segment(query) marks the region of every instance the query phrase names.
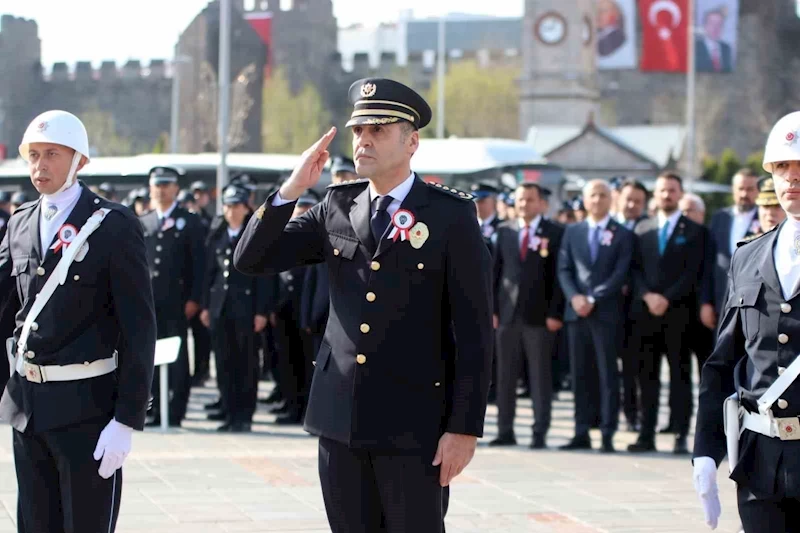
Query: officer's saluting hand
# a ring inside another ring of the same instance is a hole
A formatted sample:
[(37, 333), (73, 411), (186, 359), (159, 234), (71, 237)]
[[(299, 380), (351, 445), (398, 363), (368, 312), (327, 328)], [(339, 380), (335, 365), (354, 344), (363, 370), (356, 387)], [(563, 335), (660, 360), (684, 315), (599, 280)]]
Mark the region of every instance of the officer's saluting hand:
[(245, 274), (269, 275), (303, 265), (326, 262), (330, 280), (330, 313), (317, 358), (305, 420), (305, 430), (320, 436), (320, 477), (330, 524), (333, 532), (414, 531), (443, 531), (450, 481), (469, 464), (482, 433), (490, 374), (492, 345), (490, 256), (476, 221), (472, 195), (441, 185), (427, 184), (411, 171), (412, 158), (420, 143), (418, 130), (428, 124), (432, 115), (428, 104), (412, 89), (389, 79), (363, 79), (351, 85), (350, 98), (355, 108), (347, 126), (352, 129), (356, 171), (362, 179), (329, 186), (326, 198), (306, 213), (290, 220), (295, 202), (306, 190), (317, 185), (337, 128), (332, 128), (302, 155), (301, 161), (288, 180), (258, 210), (248, 224), (234, 254), (234, 265)]

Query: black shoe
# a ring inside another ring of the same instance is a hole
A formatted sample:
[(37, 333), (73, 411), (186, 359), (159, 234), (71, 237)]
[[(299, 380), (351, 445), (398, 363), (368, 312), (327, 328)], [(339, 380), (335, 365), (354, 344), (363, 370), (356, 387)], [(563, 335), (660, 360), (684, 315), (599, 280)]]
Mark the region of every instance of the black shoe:
[(213, 411), (220, 410), (222, 406), (221, 405), (221, 400), (217, 400), (217, 401), (212, 403), (204, 405), (204, 410), (209, 411)]
[(160, 426), (160, 419), (158, 418), (151, 418), (145, 422), (145, 426), (148, 427), (155, 427)]
[(529, 446), (530, 449), (547, 449), (546, 443), (546, 439), (544, 435), (535, 434), (531, 443)]
[(600, 450), (601, 453), (615, 453), (616, 449), (614, 448), (613, 439), (612, 435), (603, 435), (602, 440), (602, 446)]
[(251, 432), (251, 424), (246, 422), (235, 422), (230, 425), (229, 432), (234, 433), (247, 433)]
[(564, 450), (592, 450), (592, 445), (591, 440), (588, 434), (582, 435), (577, 435), (568, 443), (559, 447), (559, 449)]
[(512, 434), (510, 435), (501, 435), (496, 438), (489, 443), (489, 446), (513, 446), (517, 444), (517, 442), (514, 435)]
[(205, 374), (200, 374), (193, 376), (192, 381), (192, 386), (198, 387), (204, 385), (206, 381), (210, 380), (210, 375), (207, 373), (203, 373)]
[(285, 414), (289, 412), (289, 408), (286, 402), (282, 404), (271, 408), (267, 411), (271, 414)]
[(660, 434), (672, 434), (677, 432), (675, 426), (671, 423), (670, 423), (665, 427), (664, 427), (657, 432)]
[(655, 444), (653, 439), (644, 438), (640, 437), (636, 442), (628, 446), (627, 450), (632, 453), (636, 453), (655, 452), (656, 450)]
[(627, 422), (626, 429), (626, 431), (634, 433), (638, 433), (641, 429), (639, 424), (635, 422)]
[(530, 391), (527, 387), (517, 391), (517, 398), (529, 398), (530, 396)]
[(217, 411), (219, 412), (215, 412), (207, 414), (207, 419), (210, 421), (223, 421), (227, 420), (228, 417), (226, 413), (222, 411)]
[(270, 395), (267, 398), (259, 400), (260, 403), (269, 404), (273, 404), (282, 402), (283, 400), (282, 394), (280, 392), (277, 388), (274, 388)]
[(225, 422), (224, 424), (218, 427), (216, 431), (219, 432), (230, 432), (231, 430), (232, 424), (229, 422)]
[(288, 413), (284, 415), (277, 417), (274, 424), (281, 425), (292, 425), (301, 424), (303, 420), (302, 414), (298, 413)]
[(688, 455), (689, 453), (686, 440), (686, 436), (677, 436), (675, 440), (675, 447), (674, 445), (673, 453), (677, 455)]
[(183, 418), (170, 418), (168, 422), (168, 426), (171, 427), (181, 427), (182, 419)]

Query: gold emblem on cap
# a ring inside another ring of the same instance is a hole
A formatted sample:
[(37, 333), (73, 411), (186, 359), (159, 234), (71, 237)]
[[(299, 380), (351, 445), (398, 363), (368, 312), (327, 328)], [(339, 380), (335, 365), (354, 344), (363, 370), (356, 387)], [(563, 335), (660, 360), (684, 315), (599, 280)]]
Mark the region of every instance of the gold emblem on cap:
[(764, 183), (764, 188), (767, 189), (774, 189), (774, 183), (772, 178), (768, 178)]
[(361, 86), (360, 93), (361, 96), (367, 98), (371, 97), (375, 95), (377, 89), (375, 84), (371, 83), (366, 83)]

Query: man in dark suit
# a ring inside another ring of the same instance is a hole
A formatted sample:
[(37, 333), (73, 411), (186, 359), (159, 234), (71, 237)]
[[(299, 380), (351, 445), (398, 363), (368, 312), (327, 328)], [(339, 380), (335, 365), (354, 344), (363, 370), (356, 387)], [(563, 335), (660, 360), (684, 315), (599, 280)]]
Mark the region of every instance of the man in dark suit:
[(329, 282), (327, 266), (321, 263), (307, 268), (303, 282), (303, 292), (301, 298), (300, 325), (307, 334), (312, 337), (313, 354), (317, 353), (321, 346), (329, 312)]
[(498, 229), (494, 257), (494, 320), (497, 331), (497, 381), (498, 437), (490, 443), (496, 446), (517, 444), (513, 428), (516, 403), (516, 382), (522, 356), (528, 360), (530, 389), (535, 415), (531, 448), (540, 449), (546, 448), (546, 435), (551, 423), (552, 383), (552, 359), (555, 333), (563, 326), (564, 296), (557, 279), (556, 267), (563, 230), (561, 226), (543, 218), (539, 184), (525, 182), (515, 191), (516, 210), (521, 219), (504, 223)]
[(89, 144), (85, 128), (77, 117), (63, 111), (49, 111), (34, 119), (24, 136), (18, 152), (28, 162), (32, 183), (41, 197), (16, 209), (0, 248), (0, 300), (13, 291), (22, 305), (6, 346), (12, 373), (0, 402), (0, 417), (11, 424), (18, 489), (17, 530), (26, 532), (115, 531), (122, 488), (121, 466), (131, 449), (132, 432), (143, 429), (153, 371), (156, 329), (142, 230), (131, 210), (97, 196), (75, 177), (88, 161)]
[(713, 316), (706, 316), (705, 322), (715, 322), (722, 310), (727, 293), (727, 282), (731, 256), (736, 247), (736, 243), (750, 236), (759, 234), (761, 230), (758, 220), (758, 211), (755, 203), (758, 193), (758, 177), (751, 169), (743, 168), (734, 175), (732, 182), (732, 194), (735, 204), (730, 208), (718, 211), (713, 215), (710, 224), (710, 230), (716, 257), (712, 283), (714, 309), (708, 308), (701, 310), (705, 315), (709, 315), (713, 310)]
[(588, 385), (599, 373), (599, 385), (601, 409), (602, 452), (614, 453), (613, 436), (616, 430), (619, 412), (619, 387), (617, 363), (618, 338), (622, 331), (624, 298), (621, 290), (627, 279), (633, 250), (633, 233), (623, 227), (608, 215), (611, 201), (609, 186), (603, 180), (592, 180), (584, 187), (583, 200), (587, 210), (587, 220), (566, 228), (559, 254), (558, 278), (567, 302), (565, 317), (575, 400), (575, 437), (561, 449), (592, 449), (589, 433), (593, 408)]
[(677, 174), (666, 172), (656, 179), (654, 194), (657, 204), (657, 216), (639, 223), (634, 230), (637, 237), (633, 269), (634, 277), (632, 315), (634, 323), (635, 345), (639, 345), (639, 380), (641, 391), (642, 416), (641, 429), (637, 442), (627, 447), (630, 452), (655, 451), (655, 434), (659, 403), (661, 357), (666, 354), (670, 368), (670, 386), (677, 402), (672, 407), (676, 436), (674, 452), (680, 454), (688, 452), (686, 442), (692, 410), (691, 377), (691, 359), (684, 348), (685, 338), (695, 307), (695, 294), (703, 263), (705, 242), (702, 228), (684, 216), (678, 209), (678, 203), (683, 193), (682, 180)]
[[(153, 210), (140, 218), (144, 230), (158, 329), (158, 338), (178, 336), (182, 341), (178, 359), (169, 365), (169, 425), (178, 427), (185, 416), (190, 392), (191, 382), (187, 344), (188, 321), (200, 312), (205, 265), (204, 234), (203, 226), (197, 216), (177, 206), (176, 198), (179, 190), (177, 182), (178, 173), (174, 168), (156, 167), (150, 173), (150, 194)], [(153, 384), (153, 417), (147, 425), (160, 425), (160, 390), (157, 378)]]
[(727, 453), (731, 470), (730, 478), (736, 482), (739, 514), (745, 532), (796, 531), (800, 513), (800, 421), (800, 387), (797, 381), (800, 345), (800, 294), (797, 289), (800, 276), (800, 152), (796, 136), (800, 126), (800, 113), (794, 112), (780, 119), (773, 128), (766, 145), (763, 168), (772, 175), (777, 196), (788, 218), (774, 229), (740, 246), (732, 256), (729, 290), (715, 350), (703, 368), (699, 396), (693, 464), (694, 485), (703, 506), (707, 524), (715, 529), (721, 512), (716, 478), (718, 468)]
[(703, 37), (698, 37), (695, 42), (696, 68), (697, 72), (705, 72), (728, 73), (732, 71), (732, 51), (729, 44), (721, 40), (726, 17), (725, 13), (720, 9), (712, 9), (703, 14)]
[[(631, 272), (623, 288), (624, 301), (623, 316), (623, 333), (620, 337), (618, 352), (622, 368), (622, 409), (627, 421), (627, 431), (639, 431), (639, 425), (638, 346), (634, 345), (635, 338), (633, 330), (634, 324), (630, 317), (630, 312), (633, 300), (633, 281)], [(648, 202), (649, 194), (643, 183), (629, 178), (621, 184), (618, 205), (617, 221), (627, 229), (633, 231), (636, 225), (647, 218), (646, 208)]]
[(597, 4), (596, 18), (597, 22), (597, 52), (600, 57), (604, 57), (612, 54), (618, 50), (626, 41), (625, 26), (624, 15), (619, 5), (613, 0), (599, 0)]
[(328, 156), (327, 148), (337, 131), (333, 128), (306, 152), (288, 180), (256, 211), (235, 251), (235, 266), (245, 273), (263, 275), (321, 262), (328, 264), (331, 300), (329, 319), (316, 364), (304, 426), (310, 432), (320, 436), (320, 480), (332, 533), (371, 533), (377, 531), (443, 532), (450, 481), (468, 465), (483, 430), (491, 357), (491, 259), (477, 225), (470, 194), (424, 182), (411, 171), (412, 157), (420, 143), (418, 129), (428, 124), (432, 115), (428, 104), (413, 90), (393, 80), (373, 78), (356, 81), (349, 90), (355, 108), (347, 126), (352, 128), (356, 171), (367, 179), (330, 186), (325, 199), (303, 215), (290, 221), (296, 199), (317, 183)]
[(231, 267), (231, 260), (242, 231), (252, 213), (247, 205), (250, 191), (229, 185), (223, 195), (224, 230), (209, 242), (207, 252), (207, 265), (203, 290), (203, 310), (199, 317), (205, 327), (209, 328), (212, 334), (220, 395), (220, 406), (226, 420), (217, 431), (238, 433), (249, 432), (256, 404), (259, 374), (259, 356), (257, 346), (257, 336), (266, 328), (270, 302), (267, 279), (246, 276)]

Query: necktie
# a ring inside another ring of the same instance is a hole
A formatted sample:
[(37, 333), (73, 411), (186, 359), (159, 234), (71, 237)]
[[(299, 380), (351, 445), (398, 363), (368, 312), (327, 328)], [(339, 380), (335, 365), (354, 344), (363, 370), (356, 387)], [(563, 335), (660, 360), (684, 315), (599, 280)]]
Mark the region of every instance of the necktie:
[(659, 254), (663, 256), (668, 240), (668, 235), (669, 223), (667, 220), (662, 227), (659, 234)]
[(520, 259), (524, 262), (526, 258), (529, 247), (529, 227), (525, 226), (522, 231), (522, 240), (520, 248)]
[(594, 228), (590, 242), (590, 248), (591, 260), (593, 264), (595, 262), (599, 251), (599, 241), (600, 233), (601, 229), (599, 225)]
[(373, 238), (376, 247), (379, 245), (382, 237), (391, 220), (391, 218), (387, 210), (393, 199), (390, 195), (376, 197), (375, 201), (376, 205), (375, 209), (370, 221)]
[(715, 47), (712, 52), (712, 59), (713, 67), (716, 72), (720, 72), (722, 70), (721, 68), (720, 51), (718, 47)]
[(44, 216), (47, 221), (49, 221), (54, 217), (58, 210), (57, 206), (53, 204), (51, 204), (46, 208), (44, 212)]

